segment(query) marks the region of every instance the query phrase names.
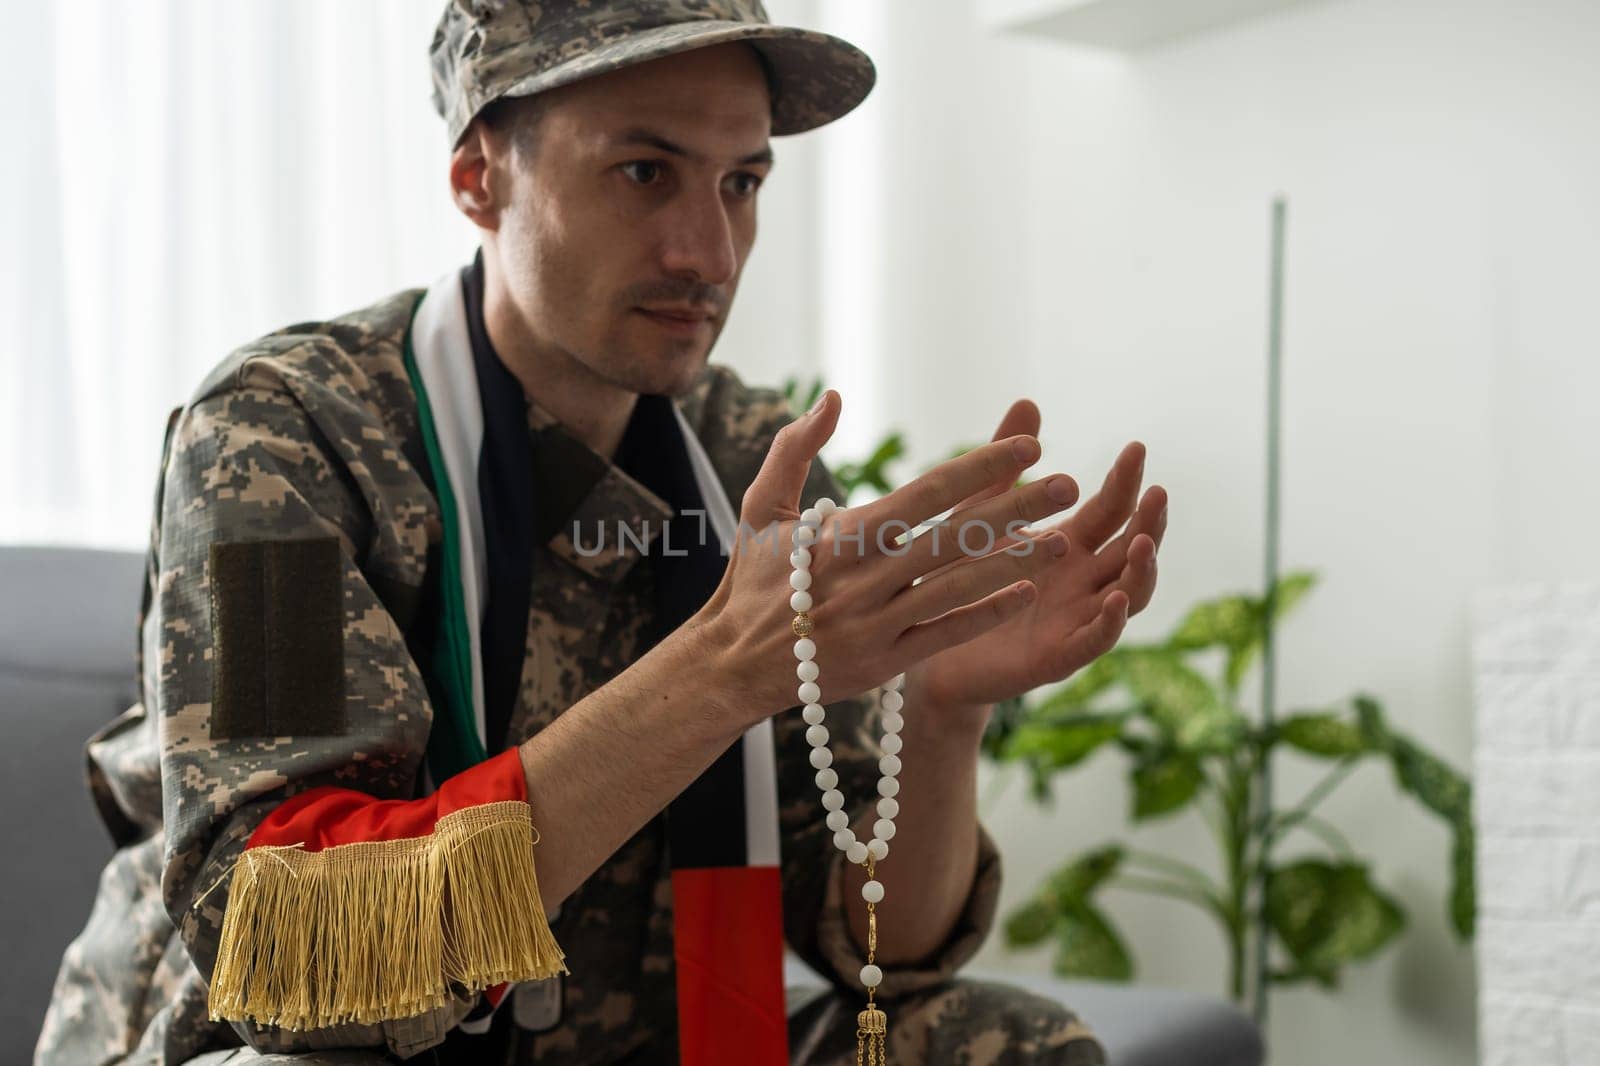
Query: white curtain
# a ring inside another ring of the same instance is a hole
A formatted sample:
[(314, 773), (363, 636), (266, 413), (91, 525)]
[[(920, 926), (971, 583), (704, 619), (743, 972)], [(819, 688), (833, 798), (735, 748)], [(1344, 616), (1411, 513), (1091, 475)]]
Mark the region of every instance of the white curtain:
[[(477, 235), (448, 201), (444, 127), (431, 108), (427, 48), (444, 0), (81, 0), (73, 5), (15, 4), (0, 51), (0, 135), (13, 154), (0, 175), (0, 500), (0, 541), (138, 548), (146, 536), (165, 414), (186, 401), (207, 371), (237, 345), (288, 324), (335, 315), (431, 280), (471, 256)], [(848, 387), (871, 343), (869, 287), (861, 276), (875, 238), (859, 212), (876, 181), (859, 150), (875, 124), (871, 104), (825, 132), (780, 140), (777, 169), (763, 192), (761, 236), (715, 358), (761, 385), (813, 376), (822, 365), (818, 350), (833, 347), (829, 383)], [(859, 35), (867, 26), (854, 0), (771, 0), (774, 20)], [(833, 202), (855, 205), (849, 215), (827, 209)], [(870, 437), (862, 417), (854, 436)]]
[(2, 175), (4, 288), (0, 288), (0, 499), (0, 539), (132, 546), (145, 536), (165, 412), (186, 399), (207, 369), (238, 343), (285, 324), (340, 312), (433, 277), (470, 254), (475, 236), (447, 202), (443, 127), (431, 111), (426, 54), (438, 0), (249, 0), (243, 3), (90, 1), (67, 5), (15, 5), (3, 47), (5, 144), (21, 147)]

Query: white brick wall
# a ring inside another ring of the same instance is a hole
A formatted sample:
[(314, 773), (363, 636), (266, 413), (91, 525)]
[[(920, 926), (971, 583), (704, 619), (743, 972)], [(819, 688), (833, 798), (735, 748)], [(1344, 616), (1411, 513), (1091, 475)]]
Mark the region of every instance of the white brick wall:
[(1473, 663), (1476, 713), (1475, 816), (1478, 832), (1478, 942), (1480, 1048), (1483, 1066), (1593, 1066), (1600, 1063), (1600, 584), (1561, 584), (1498, 588), (1480, 594), (1475, 605)]

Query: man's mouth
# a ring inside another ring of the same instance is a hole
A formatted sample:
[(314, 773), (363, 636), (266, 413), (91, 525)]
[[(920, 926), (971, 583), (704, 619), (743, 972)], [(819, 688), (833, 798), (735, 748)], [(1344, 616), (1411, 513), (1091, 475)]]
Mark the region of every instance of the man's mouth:
[(664, 329), (680, 335), (692, 335), (703, 325), (709, 325), (712, 315), (710, 311), (700, 309), (680, 307), (668, 307), (650, 308), (640, 307), (635, 309), (647, 319)]

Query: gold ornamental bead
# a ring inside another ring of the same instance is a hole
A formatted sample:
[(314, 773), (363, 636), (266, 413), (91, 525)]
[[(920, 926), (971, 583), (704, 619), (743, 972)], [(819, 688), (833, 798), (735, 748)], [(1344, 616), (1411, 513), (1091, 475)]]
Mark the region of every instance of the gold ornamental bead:
[(886, 1013), (874, 1007), (870, 1007), (858, 1014), (858, 1033), (866, 1035), (881, 1035), (886, 1033)]
[(814, 621), (807, 612), (802, 611), (796, 614), (791, 623), (791, 628), (794, 635), (798, 637), (806, 637), (812, 634), (815, 628)]

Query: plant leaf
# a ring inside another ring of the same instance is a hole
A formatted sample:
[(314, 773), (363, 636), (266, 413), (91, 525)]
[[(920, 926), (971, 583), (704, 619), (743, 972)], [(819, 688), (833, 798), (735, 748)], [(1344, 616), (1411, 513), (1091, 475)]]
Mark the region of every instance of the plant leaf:
[(1332, 863), (1309, 858), (1271, 871), (1266, 885), (1265, 910), (1268, 923), (1296, 965), (1290, 975), (1312, 976), (1325, 982), (1336, 979), (1339, 966), (1374, 955), (1405, 927), (1405, 914), (1398, 904), (1371, 884), (1366, 866), (1351, 862)]
[(1453, 822), (1470, 815), (1471, 787), (1468, 781), (1447, 764), (1405, 737), (1393, 734), (1390, 745), (1390, 752), (1399, 786), (1435, 813)]
[(1081, 761), (1106, 742), (1116, 739), (1121, 731), (1126, 714), (1087, 714), (1042, 725), (1028, 722), (1017, 727), (1002, 752), (1002, 760), (1026, 759), (1049, 771), (1071, 766)]
[(1452, 830), (1451, 883), (1448, 909), (1453, 929), (1465, 940), (1475, 934), (1475, 835), (1472, 823), (1472, 786), (1466, 777), (1409, 738), (1390, 729), (1382, 706), (1372, 697), (1363, 693), (1353, 698), (1359, 724), (1369, 749), (1389, 754), (1399, 788), (1417, 798), (1423, 805), (1447, 821)]
[(1179, 650), (1196, 650), (1213, 647), (1241, 648), (1247, 645), (1259, 629), (1260, 617), (1254, 599), (1243, 595), (1230, 595), (1193, 606), (1169, 637), (1167, 646)]
[(1122, 649), (1114, 649), (1102, 655), (1080, 670), (1066, 683), (1056, 688), (1032, 706), (1034, 719), (1048, 720), (1071, 717), (1082, 713), (1095, 697), (1122, 679), (1123, 663), (1127, 653)]
[(1088, 902), (1078, 901), (1063, 908), (1055, 926), (1057, 949), (1053, 967), (1056, 974), (1065, 977), (1079, 977), (1113, 981), (1128, 981), (1133, 977), (1134, 969), (1131, 957), (1122, 939), (1104, 915)]
[[(1191, 650), (1220, 646), (1239, 651), (1258, 645), (1263, 638), (1266, 598), (1235, 594), (1196, 604), (1168, 637), (1168, 645), (1174, 649)], [(1316, 583), (1315, 572), (1299, 571), (1282, 576), (1277, 583), (1273, 618), (1279, 620), (1297, 605)]]
[(1386, 718), (1380, 704), (1370, 696), (1357, 695), (1353, 700), (1359, 726), (1364, 735), (1369, 750), (1388, 752), (1393, 738), (1387, 726)]
[[(1231, 646), (1225, 673), (1227, 686), (1231, 689), (1237, 688), (1245, 673), (1264, 644), (1267, 612), (1266, 597), (1250, 599), (1255, 624), (1248, 640)], [(1313, 588), (1317, 580), (1316, 573), (1309, 571), (1297, 571), (1281, 576), (1276, 585), (1272, 614), (1274, 624), (1282, 620)]]
[(1087, 906), (1089, 898), (1096, 889), (1115, 873), (1122, 860), (1124, 850), (1118, 845), (1110, 845), (1086, 852), (1059, 868), (1047, 878), (1033, 896), (1007, 917), (1004, 932), (1007, 943), (1015, 947), (1024, 947), (1040, 942), (1056, 930), (1063, 913), (1074, 907)]
[(1087, 900), (1097, 888), (1116, 872), (1121, 863), (1124, 852), (1120, 845), (1108, 845), (1082, 854), (1050, 875), (1041, 891), (1060, 901)]
[(882, 493), (891, 492), (893, 487), (887, 476), (886, 468), (887, 464), (902, 457), (905, 451), (904, 441), (901, 433), (893, 433), (884, 439), (865, 463), (847, 463), (836, 466), (833, 471), (835, 478), (845, 492), (847, 498), (860, 486), (867, 485)]
[(1203, 774), (1197, 759), (1191, 755), (1175, 753), (1136, 765), (1131, 774), (1134, 796), (1133, 817), (1138, 820), (1165, 814), (1182, 808), (1194, 798), (1203, 779)]
[(1292, 715), (1283, 720), (1278, 727), (1278, 736), (1293, 747), (1309, 754), (1331, 758), (1362, 754), (1370, 750), (1366, 735), (1360, 726), (1335, 713), (1327, 712), (1311, 712)]
[(1257, 646), (1251, 645), (1230, 652), (1225, 669), (1225, 680), (1229, 690), (1235, 690), (1240, 686), (1257, 650)]
[(1471, 939), (1475, 934), (1476, 901), (1475, 896), (1475, 831), (1469, 816), (1465, 823), (1456, 825), (1452, 845), (1452, 885), (1449, 905), (1452, 925), (1461, 939)]
[(1279, 620), (1296, 607), (1316, 584), (1317, 576), (1314, 571), (1295, 571), (1281, 576), (1276, 586), (1276, 598), (1273, 615), (1274, 621)]
[(1027, 714), (1018, 698), (998, 703), (980, 742), (980, 752), (996, 763), (1020, 762), (1026, 774), (1026, 781), (1030, 797), (1039, 804), (1049, 806), (1054, 800), (1050, 779), (1052, 771), (1034, 759), (1009, 756), (1008, 749)]
[(1024, 765), (1028, 772), (1029, 795), (1037, 803), (1044, 806), (1053, 805), (1054, 797), (1051, 785), (1051, 772), (1033, 761), (1026, 761)]
[(876, 469), (880, 469), (887, 463), (904, 455), (905, 448), (902, 436), (899, 432), (889, 435), (881, 442), (864, 465)]
[(798, 378), (791, 376), (784, 380), (781, 391), (793, 416), (797, 418), (807, 412), (824, 390), (824, 383), (821, 377), (813, 378), (808, 386), (804, 386), (804, 392)]
[(1246, 721), (1226, 704), (1208, 681), (1199, 673), (1185, 664), (1173, 650), (1162, 648), (1129, 650), (1122, 658), (1124, 679), (1131, 691), (1145, 705), (1149, 716), (1177, 750), (1187, 752), (1222, 752), (1233, 746), (1244, 733)]
[(981, 742), (981, 749), (984, 755), (997, 762), (1004, 761), (1006, 748), (1017, 731), (1030, 717), (1031, 713), (1022, 697), (1013, 697), (998, 702), (986, 726)]
[(1040, 895), (1029, 900), (1020, 906), (1007, 917), (1004, 927), (1005, 942), (1010, 947), (1016, 948), (1033, 946), (1043, 941), (1053, 932), (1058, 916), (1058, 908), (1053, 900)]
[(1475, 931), (1475, 835), (1472, 823), (1472, 787), (1469, 779), (1404, 735), (1388, 733), (1389, 749), (1399, 787), (1449, 823), (1452, 833), (1452, 882), (1448, 905), (1452, 925), (1461, 938), (1471, 938)]

